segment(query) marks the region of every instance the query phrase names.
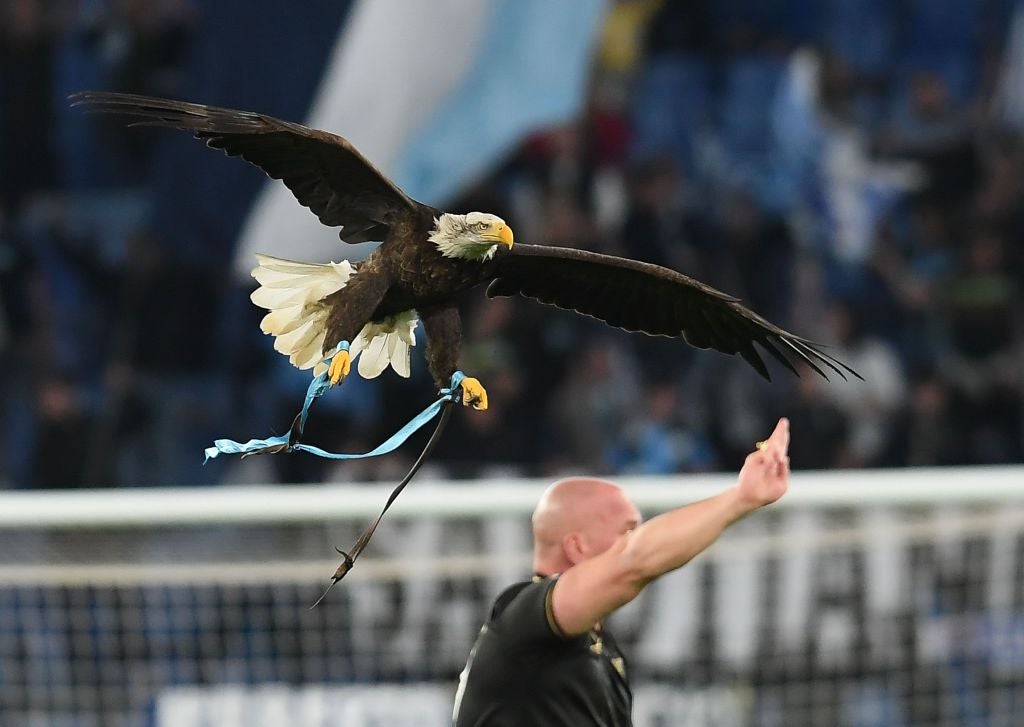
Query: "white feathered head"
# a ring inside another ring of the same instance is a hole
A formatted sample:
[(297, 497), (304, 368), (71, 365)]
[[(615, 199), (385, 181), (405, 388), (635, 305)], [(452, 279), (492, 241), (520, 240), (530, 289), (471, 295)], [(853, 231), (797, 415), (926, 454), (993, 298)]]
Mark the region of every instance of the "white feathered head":
[(463, 215), (445, 213), (435, 220), (435, 228), (429, 238), (437, 247), (443, 256), (467, 260), (484, 261), (492, 258), (500, 244), (511, 248), (513, 244), (513, 233), (510, 227), (500, 218), (492, 214), (476, 212)]

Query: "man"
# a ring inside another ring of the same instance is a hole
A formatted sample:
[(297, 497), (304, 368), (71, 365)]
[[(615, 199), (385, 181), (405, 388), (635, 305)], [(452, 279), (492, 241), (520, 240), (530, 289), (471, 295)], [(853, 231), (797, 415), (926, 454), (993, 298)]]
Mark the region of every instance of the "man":
[(499, 595), (476, 641), (460, 683), (453, 716), (455, 727), (580, 727), (585, 726), (618, 727), (631, 725), (631, 697), (625, 661), (603, 623), (604, 618), (636, 597), (649, 582), (680, 567), (709, 546), (732, 523), (763, 506), (775, 502), (787, 491), (789, 475), (789, 423), (782, 418), (768, 440), (758, 443), (756, 451), (747, 456), (735, 485), (715, 497), (659, 515), (643, 525), (638, 509), (616, 485), (598, 479), (574, 478), (556, 482), (543, 495), (533, 515), (535, 578), (530, 582), (514, 585)]

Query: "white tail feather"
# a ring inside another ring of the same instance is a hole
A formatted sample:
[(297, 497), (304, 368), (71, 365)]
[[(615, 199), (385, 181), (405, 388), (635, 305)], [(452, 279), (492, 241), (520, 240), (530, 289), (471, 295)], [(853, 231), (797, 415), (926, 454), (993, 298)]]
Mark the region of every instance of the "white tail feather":
[(291, 354), (290, 358), (290, 362), (300, 370), (304, 370), (316, 365), (323, 361), (323, 350), (325, 338), (325, 332), (321, 331), (306, 347)]
[(368, 379), (377, 377), (385, 370), (390, 361), (387, 355), (386, 346), (387, 339), (393, 335), (391, 332), (375, 336), (362, 351), (358, 364), (358, 370), (361, 376)]
[(253, 303), (262, 308), (269, 310), (278, 310), (289, 307), (297, 307), (301, 310), (303, 306), (307, 305), (307, 301), (310, 297), (307, 290), (300, 288), (277, 288), (259, 287), (249, 296)]
[(419, 319), (415, 310), (409, 310), (386, 319), (380, 322), (367, 324), (351, 344), (350, 353), (353, 359), (360, 355), (359, 372), (365, 378), (374, 378), (384, 371), (389, 364), (397, 374), (406, 378), (410, 375), (411, 346), (415, 346), (415, 329)]
[[(251, 274), (261, 285), (250, 296), (255, 305), (270, 310), (261, 322), (261, 331), (275, 337), (274, 348), (289, 357), (291, 363), (301, 370), (312, 368), (315, 376), (326, 370), (322, 352), (325, 343), (327, 311), (320, 303), (322, 299), (345, 287), (353, 272), (350, 264), (346, 261), (321, 265), (291, 261), (264, 255), (257, 255), (259, 264)], [(415, 345), (414, 331), (418, 321), (416, 312), (409, 310), (377, 323), (369, 322), (351, 344), (350, 355), (353, 360), (359, 358), (358, 372), (365, 378), (376, 378), (390, 365), (400, 375), (407, 378), (410, 374), (411, 347)]]
[(266, 334), (279, 335), (290, 331), (302, 323), (302, 306), (297, 305), (290, 307), (271, 311), (267, 313), (261, 321), (261, 330)]
[(290, 332), (277, 335), (274, 344), (274, 349), (287, 355), (303, 350), (319, 335), (323, 333), (323, 323), (315, 317), (309, 317), (299, 326)]

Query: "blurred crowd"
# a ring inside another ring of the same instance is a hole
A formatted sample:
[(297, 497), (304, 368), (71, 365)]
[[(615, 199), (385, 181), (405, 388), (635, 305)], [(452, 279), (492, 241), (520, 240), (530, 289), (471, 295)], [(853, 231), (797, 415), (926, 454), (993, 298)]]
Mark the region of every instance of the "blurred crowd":
[[(466, 296), (463, 367), (489, 388), (490, 410), (456, 414), (432, 462), (436, 472), (454, 477), (575, 472), (647, 474), (733, 469), (780, 415), (791, 417), (793, 468), (920, 466), (1024, 461), (1024, 371), (1019, 318), (1024, 280), (1024, 160), (1014, 63), (1014, 0), (735, 0), (622, 0), (613, 4), (595, 55), (586, 110), (575, 123), (537, 132), (449, 209), (493, 211), (511, 222), (518, 240), (581, 247), (667, 265), (731, 293), (771, 320), (818, 342), (862, 374), (864, 382), (795, 377), (776, 365), (769, 385), (743, 362), (665, 339), (631, 335), (527, 301)], [(67, 108), (67, 93), (92, 87), (164, 95), (302, 118), (348, 3), (309, 2), (300, 21), (271, 6), (257, 18), (242, 0), (7, 0), (0, 31), (0, 482), (9, 487), (41, 487), (383, 479), (399, 476), (415, 452), (340, 466), (300, 455), (202, 464), (202, 449), (219, 435), (243, 439), (287, 430), (308, 379), (288, 366), (258, 331), (259, 313), (228, 272), (238, 228), (261, 181), (258, 174), (175, 135), (147, 133)], [(372, 448), (432, 399), (430, 378), (417, 358), (412, 379), (351, 380), (317, 406), (308, 431), (311, 442), (347, 452)], [(232, 72), (231, 61), (263, 38), (275, 38), (277, 62), (250, 74)], [(288, 44), (288, 21), (303, 41)]]

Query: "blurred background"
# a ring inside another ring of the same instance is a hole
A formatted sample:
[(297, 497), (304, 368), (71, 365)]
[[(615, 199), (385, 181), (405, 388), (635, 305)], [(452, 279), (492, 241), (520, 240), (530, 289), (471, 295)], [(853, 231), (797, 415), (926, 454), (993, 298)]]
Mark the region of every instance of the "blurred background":
[[(35, 513), (0, 523), (0, 724), (235, 724), (200, 710), (206, 696), (183, 697), (172, 720), (155, 695), (171, 685), (452, 681), (497, 584), (487, 564), (430, 582), (461, 606), (445, 627), (404, 612), (416, 579), (385, 567), (311, 618), (304, 611), (337, 533), (357, 532), (362, 514), (312, 506), (295, 522), (195, 529), (140, 498), (136, 522), (48, 520), (59, 499), (25, 499), (41, 489), (211, 486), (390, 482), (404, 474), (420, 442), (391, 457), (340, 465), (300, 455), (203, 462), (202, 449), (221, 436), (242, 440), (286, 431), (309, 379), (274, 351), (248, 298), (253, 250), (320, 262), (368, 252), (346, 247), (257, 170), (176, 133), (139, 129), (69, 108), (67, 94), (87, 88), (136, 92), (258, 111), (344, 134), (416, 198), (452, 210), (495, 211), (511, 224), (519, 241), (586, 248), (667, 265), (736, 295), (773, 322), (826, 345), (867, 380), (831, 383), (774, 368), (770, 385), (738, 360), (620, 331), (527, 301), (465, 297), (463, 368), (489, 387), (488, 412), (457, 412), (425, 475), (431, 483), (537, 477), (528, 488), (569, 472), (630, 476), (731, 472), (780, 415), (791, 417), (794, 470), (864, 470), (839, 502), (792, 509), (762, 534), (805, 532), (805, 545), (840, 524), (854, 534), (812, 563), (762, 543), (729, 599), (762, 599), (819, 623), (823, 640), (786, 650), (767, 621), (730, 646), (667, 615), (681, 602), (714, 620), (717, 559), (656, 592), (633, 620), (640, 674), (670, 690), (646, 703), (674, 705), (672, 685), (698, 688), (663, 724), (720, 724), (1013, 724), (1024, 700), (1024, 526), (984, 469), (950, 469), (977, 500), (941, 511), (927, 497), (936, 469), (893, 473), (893, 468), (1009, 466), (1024, 461), (1024, 365), (1020, 319), (1024, 273), (1024, 5), (1014, 0), (575, 0), (446, 0), (428, 5), (381, 0), (3, 0), (0, 22), (0, 488), (12, 490), (0, 508)], [(367, 451), (433, 399), (433, 385), (416, 350), (411, 379), (352, 380), (316, 405), (308, 442), (339, 451)], [(311, 565), (243, 577), (226, 567), (169, 584), (148, 568), (75, 576), (77, 565), (144, 560), (297, 560)], [(521, 502), (492, 523), (482, 508), (452, 552), (524, 553)], [(751, 586), (791, 568), (840, 580), (799, 607)], [(403, 631), (381, 615), (374, 628), (333, 641), (381, 598), (422, 631)], [(852, 493), (876, 476), (904, 495), (898, 517)], [(766, 677), (765, 667), (781, 653), (803, 655), (786, 682)], [(440, 519), (404, 525), (422, 534), (415, 552), (434, 553)], [(689, 629), (669, 654), (643, 624)], [(418, 721), (363, 722), (328, 711), (301, 724), (435, 724)], [(402, 634), (403, 646), (383, 666), (359, 667)], [(827, 667), (832, 686), (819, 698), (811, 675)], [(819, 660), (830, 637), (850, 659)], [(946, 652), (920, 639), (960, 633)], [(441, 643), (453, 644), (448, 660), (423, 656)], [(381, 547), (400, 564), (403, 539)], [(861, 656), (888, 641), (896, 655)], [(965, 613), (981, 614), (972, 629), (958, 631)], [(901, 577), (929, 563), (922, 583)]]
[[(866, 384), (832, 385), (778, 371), (773, 384), (764, 384), (741, 362), (658, 339), (626, 335), (532, 303), (467, 296), (465, 368), (494, 388), (494, 407), (484, 415), (459, 417), (434, 462), (455, 478), (503, 472), (541, 476), (580, 468), (608, 473), (667, 473), (729, 469), (780, 413), (793, 417), (795, 468), (1006, 463), (1022, 459), (1020, 306), (1021, 154), (1017, 124), (1024, 121), (1023, 48), (1014, 48), (1011, 0), (888, 2), (781, 0), (774, 2), (615, 2), (590, 26), (559, 14), (586, 42), (584, 88), (565, 90), (583, 104), (570, 118), (505, 139), (460, 190), (423, 201), (453, 209), (492, 210), (507, 218), (523, 242), (578, 246), (669, 265), (740, 297), (771, 320), (825, 344), (865, 376)], [(259, 311), (247, 299), (252, 279), (231, 273), (240, 234), (264, 179), (260, 172), (175, 133), (126, 128), (122, 119), (89, 116), (67, 105), (66, 94), (88, 87), (162, 95), (304, 119), (351, 12), (350, 3), (205, 3), (182, 0), (61, 2), (13, 0), (4, 4), (0, 154), (0, 307), (4, 437), (0, 438), (0, 480), (14, 488), (212, 484), (227, 476), (232, 462), (202, 466), (201, 450), (216, 436), (260, 436), (287, 428), (306, 383), (258, 330)], [(311, 440), (344, 451), (382, 439), (431, 398), (432, 385), (418, 356), (412, 381), (385, 379), (323, 401), (311, 426)], [(261, 482), (391, 477), (406, 464), (399, 458), (340, 469), (304, 457), (259, 460)], [(454, 96), (450, 107), (476, 119), (492, 96)], [(536, 105), (550, 87), (500, 90), (509, 99)], [(279, 252), (301, 257), (302, 241), (283, 228)], [(387, 110), (360, 101), (348, 113), (373, 122)], [(455, 142), (474, 153), (480, 132), (470, 128)], [(338, 241), (322, 254), (339, 259), (350, 251)], [(548, 46), (548, 66), (563, 61), (564, 49)], [(458, 159), (443, 176), (465, 178)], [(316, 220), (287, 197), (294, 214)], [(386, 97), (390, 87), (363, 81)], [(378, 55), (353, 61), (381, 65)]]

